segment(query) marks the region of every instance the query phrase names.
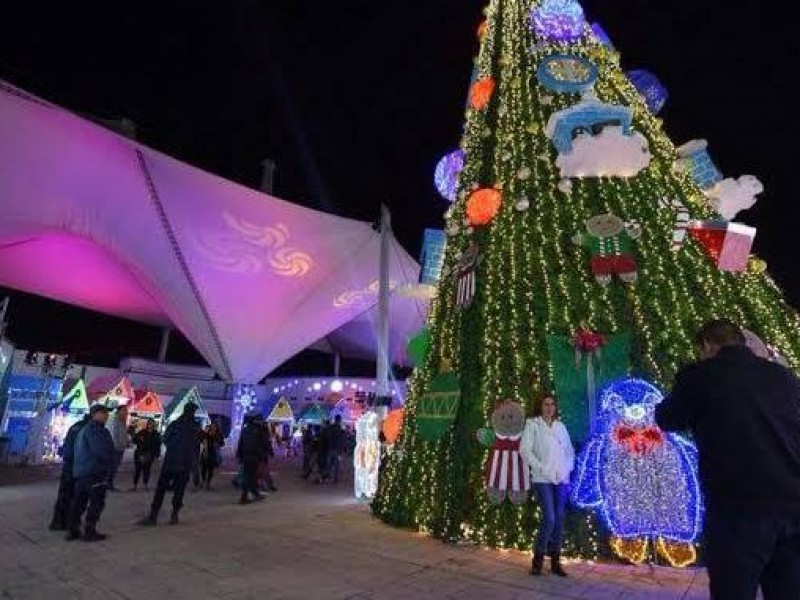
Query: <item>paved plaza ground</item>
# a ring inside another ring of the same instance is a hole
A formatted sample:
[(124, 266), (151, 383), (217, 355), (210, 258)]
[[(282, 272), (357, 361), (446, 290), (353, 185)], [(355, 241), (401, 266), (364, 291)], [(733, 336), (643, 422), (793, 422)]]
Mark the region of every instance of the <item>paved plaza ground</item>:
[[(527, 574), (529, 558), (521, 553), (492, 551), (465, 546), (449, 546), (426, 537), (388, 527), (371, 517), (368, 506), (353, 499), (350, 486), (315, 486), (298, 479), (294, 465), (278, 466), (279, 492), (262, 503), (239, 507), (228, 475), (219, 478), (216, 491), (188, 492), (183, 525), (143, 529), (133, 524), (148, 509), (149, 493), (110, 493), (100, 529), (111, 537), (102, 544), (66, 543), (62, 535), (46, 531), (56, 487), (53, 470), (0, 468), (0, 599), (185, 599), (219, 598), (232, 600), (252, 599), (480, 599), (694, 599), (707, 598), (704, 571), (609, 565), (569, 564), (570, 578), (562, 581), (550, 576), (535, 580)], [(124, 472), (121, 479), (127, 484), (130, 476)]]

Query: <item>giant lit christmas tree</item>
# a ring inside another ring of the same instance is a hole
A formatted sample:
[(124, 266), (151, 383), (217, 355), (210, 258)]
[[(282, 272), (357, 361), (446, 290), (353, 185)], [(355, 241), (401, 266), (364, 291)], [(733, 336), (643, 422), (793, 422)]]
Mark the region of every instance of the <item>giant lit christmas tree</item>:
[[(667, 390), (679, 366), (694, 358), (692, 335), (708, 319), (726, 317), (740, 323), (792, 366), (800, 365), (800, 322), (766, 272), (766, 263), (750, 254), (755, 230), (732, 220), (741, 209), (751, 206), (762, 187), (753, 176), (722, 180), (701, 140), (676, 148), (655, 116), (667, 96), (657, 79), (645, 71), (623, 72), (618, 55), (600, 29), (588, 24), (580, 4), (572, 0), (492, 0), (479, 31), (480, 43), (461, 148), (441, 162), (435, 177), (441, 192), (454, 203), (446, 214), (447, 248), (439, 286), (424, 337), (429, 349), (412, 377), (404, 429), (384, 473), (373, 509), (387, 523), (422, 530), (447, 541), (468, 540), (495, 547), (529, 549), (539, 510), (523, 491), (487, 493), (486, 462), (498, 452), (487, 448), (495, 438), (484, 434), (500, 401), (511, 399), (530, 409), (535, 397), (552, 390), (558, 394), (564, 419), (579, 450), (580, 488), (574, 503), (597, 510), (571, 514), (566, 552), (593, 557), (611, 542), (617, 554), (639, 561), (647, 554), (647, 537), (613, 538), (627, 518), (624, 498), (621, 517), (599, 510), (603, 492), (653, 503), (646, 491), (620, 489), (638, 483), (595, 475), (616, 444), (622, 457), (619, 469), (647, 468), (641, 486), (666, 469), (677, 470), (670, 481), (684, 481), (681, 502), (697, 505), (693, 514), (683, 514), (683, 528), (697, 528), (701, 514), (693, 483), (691, 444), (661, 435), (647, 418), (660, 390)], [(679, 549), (664, 553), (672, 564), (688, 564), (694, 556)], [(652, 538), (653, 547), (697, 541), (693, 538)], [(601, 414), (629, 421), (603, 425)], [(649, 382), (615, 383), (630, 374)], [(678, 531), (680, 523), (657, 524), (659, 528)], [(658, 518), (669, 518), (662, 499)], [(626, 389), (639, 398), (623, 398)]]

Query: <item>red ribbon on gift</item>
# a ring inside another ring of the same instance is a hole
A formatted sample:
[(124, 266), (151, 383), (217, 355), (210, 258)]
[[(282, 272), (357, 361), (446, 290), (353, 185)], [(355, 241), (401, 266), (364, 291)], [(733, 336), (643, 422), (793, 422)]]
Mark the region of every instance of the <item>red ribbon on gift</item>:
[(638, 455), (644, 455), (649, 453), (664, 444), (665, 439), (662, 431), (657, 427), (653, 425), (642, 428), (636, 428), (625, 425), (619, 425), (613, 430), (612, 437), (616, 443), (626, 448), (628, 452)]
[(573, 337), (573, 346), (582, 353), (592, 353), (606, 345), (607, 341), (603, 335), (591, 330), (584, 328), (579, 328)]

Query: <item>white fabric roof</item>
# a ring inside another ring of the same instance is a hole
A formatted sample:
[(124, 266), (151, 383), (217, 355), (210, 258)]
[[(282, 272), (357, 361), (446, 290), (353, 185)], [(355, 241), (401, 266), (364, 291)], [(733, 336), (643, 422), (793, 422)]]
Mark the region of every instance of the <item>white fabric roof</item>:
[[(300, 351), (325, 338), (345, 356), (375, 356), (374, 322), (380, 236), (369, 224), (304, 208), (219, 178), (136, 143), (0, 81), (0, 281), (2, 285), (141, 322), (178, 327), (225, 380), (253, 383)], [(427, 307), (420, 301), (393, 294), (391, 309), (391, 353), (395, 362), (405, 363), (404, 342), (422, 325)], [(416, 283), (420, 265), (395, 242), (391, 258), (391, 281), (397, 284)]]

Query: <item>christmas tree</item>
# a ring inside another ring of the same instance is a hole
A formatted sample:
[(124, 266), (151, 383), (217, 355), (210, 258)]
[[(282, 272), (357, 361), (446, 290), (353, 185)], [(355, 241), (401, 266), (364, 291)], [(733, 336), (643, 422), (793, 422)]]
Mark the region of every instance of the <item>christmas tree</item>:
[[(647, 71), (623, 72), (618, 54), (598, 26), (590, 26), (580, 5), (573, 0), (492, 0), (479, 30), (480, 43), (461, 148), (441, 162), (436, 174), (439, 190), (453, 202), (446, 214), (447, 247), (438, 290), (427, 324), (428, 351), (411, 378), (403, 432), (385, 468), (373, 511), (389, 524), (425, 531), (446, 541), (467, 540), (494, 547), (529, 549), (539, 510), (523, 491), (508, 495), (486, 487), (493, 415), (505, 399), (521, 403), (529, 416), (534, 399), (549, 391), (557, 393), (563, 418), (586, 467), (602, 411), (611, 410), (619, 396), (613, 382), (630, 375), (647, 381), (623, 384), (634, 394), (642, 393), (645, 414), (659, 390), (666, 391), (680, 366), (694, 359), (693, 334), (707, 320), (726, 317), (744, 326), (766, 351), (796, 368), (800, 362), (800, 323), (759, 259), (750, 253), (755, 230), (732, 220), (741, 209), (751, 206), (762, 187), (753, 176), (722, 180), (701, 140), (676, 148), (655, 116), (667, 94)], [(570, 511), (566, 552), (591, 558), (609, 547), (614, 525), (591, 511)], [(675, 464), (690, 470), (693, 457), (689, 442), (635, 433), (625, 442), (635, 457), (647, 456), (654, 445), (673, 443)], [(617, 538), (616, 554), (643, 559), (647, 543)], [(685, 565), (686, 561), (672, 553), (670, 563)]]

